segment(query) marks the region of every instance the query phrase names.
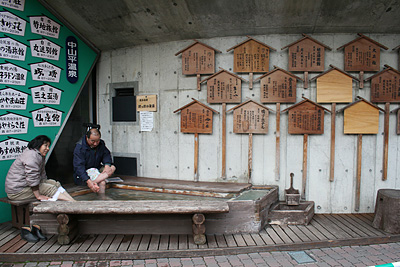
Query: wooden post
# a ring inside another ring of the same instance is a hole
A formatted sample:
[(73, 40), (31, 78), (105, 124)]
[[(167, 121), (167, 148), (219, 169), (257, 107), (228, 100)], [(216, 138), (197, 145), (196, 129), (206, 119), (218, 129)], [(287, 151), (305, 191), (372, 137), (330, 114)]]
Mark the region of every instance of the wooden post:
[(280, 180), (280, 103), (276, 103), (276, 145), (275, 167), (275, 180), (278, 181)]
[(222, 176), (221, 174), (222, 179), (226, 179), (226, 103), (222, 103)]
[(58, 235), (57, 240), (58, 244), (63, 245), (67, 245), (71, 243), (79, 233), (78, 223), (76, 219), (75, 219), (73, 215), (64, 214), (61, 214), (57, 215), (57, 221), (59, 224), (58, 229), (57, 227)]
[(249, 133), (249, 142), (248, 159), (248, 170), (249, 174), (248, 179), (248, 183), (252, 184), (251, 183), (252, 166), (252, 149), (253, 137), (252, 139), (253, 134), (251, 133)]
[(302, 198), (305, 199), (306, 192), (307, 178), (307, 161), (308, 155), (307, 157), (308, 145), (308, 134), (304, 134), (303, 139), (303, 164), (302, 189)]
[(364, 77), (363, 79), (364, 75), (364, 71), (360, 71), (359, 77), (360, 83), (359, 82), (359, 87), (361, 90), (364, 86)]
[(251, 71), (249, 74), (249, 89), (252, 90), (253, 88), (253, 74)]
[(198, 245), (204, 245), (206, 242), (206, 238), (205, 233), (206, 229), (204, 224), (205, 220), (205, 218), (204, 214), (194, 214), (192, 218), (193, 223), (192, 226), (193, 233), (194, 243)]
[(198, 163), (199, 145), (199, 134), (197, 133), (195, 133), (195, 139), (194, 156), (194, 180), (196, 183), (199, 179), (198, 168)]
[(356, 188), (355, 211), (359, 211), (360, 205), (360, 193), (361, 177), (361, 173), (362, 153), (362, 134), (358, 134), (357, 154), (357, 161), (356, 180)]
[(331, 138), (330, 157), (330, 177), (329, 181), (332, 182), (334, 181), (334, 173), (335, 155), (335, 121), (336, 115), (335, 117), (336, 109), (336, 103), (332, 103), (331, 114)]
[(307, 89), (308, 87), (308, 80), (309, 80), (308, 76), (309, 76), (307, 71), (305, 72), (304, 73), (304, 89)]
[(197, 74), (197, 90), (200, 91), (201, 89), (201, 79), (200, 74)]
[(382, 180), (385, 181), (387, 180), (388, 159), (388, 153), (389, 133), (389, 121), (390, 107), (390, 103), (386, 103), (385, 106), (384, 126), (384, 138), (383, 143), (384, 141), (383, 148), (383, 157), (382, 176)]

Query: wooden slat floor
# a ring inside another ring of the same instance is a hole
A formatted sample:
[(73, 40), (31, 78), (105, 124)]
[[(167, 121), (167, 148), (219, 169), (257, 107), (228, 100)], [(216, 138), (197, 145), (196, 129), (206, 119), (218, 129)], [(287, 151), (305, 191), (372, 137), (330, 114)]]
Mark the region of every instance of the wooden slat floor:
[(5, 261), (16, 262), (27, 261), (74, 260), (126, 259), (137, 259), (204, 256), (211, 255), (224, 255), (265, 251), (300, 250), (325, 247), (374, 244), (400, 241), (400, 235), (392, 235), (371, 227), (373, 214), (316, 214), (309, 225), (287, 226), (270, 225), (257, 234), (243, 234), (207, 235), (207, 243), (203, 245), (195, 245), (191, 235), (118, 235), (110, 234), (88, 235), (81, 235), (70, 245), (57, 245), (57, 235), (49, 236), (48, 240), (35, 243), (28, 243), (20, 238), (20, 231), (11, 227), (10, 223), (0, 224), (0, 260)]

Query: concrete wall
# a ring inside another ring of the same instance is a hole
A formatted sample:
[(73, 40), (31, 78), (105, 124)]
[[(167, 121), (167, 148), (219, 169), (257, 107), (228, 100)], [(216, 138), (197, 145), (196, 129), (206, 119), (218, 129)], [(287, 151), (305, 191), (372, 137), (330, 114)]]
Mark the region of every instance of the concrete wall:
[[(180, 133), (180, 115), (172, 112), (191, 102), (193, 97), (221, 113), (222, 106), (218, 104), (209, 105), (206, 100), (206, 85), (202, 85), (202, 91), (196, 91), (196, 76), (182, 76), (181, 57), (173, 54), (193, 43), (192, 39), (186, 41), (162, 43), (103, 52), (98, 65), (98, 121), (102, 127), (103, 138), (112, 152), (125, 154), (130, 153), (140, 154), (139, 176), (188, 180), (193, 180), (194, 154), (194, 135)], [(324, 135), (309, 135), (308, 166), (308, 178), (305, 199), (315, 201), (316, 213), (349, 213), (354, 212), (357, 157), (357, 135), (343, 135), (343, 112), (336, 115), (336, 147), (335, 178), (334, 182), (329, 182), (330, 152), (330, 115), (326, 112)], [(268, 185), (278, 185), (282, 200), (284, 189), (290, 186), (290, 173), (294, 172), (294, 188), (301, 189), (303, 150), (303, 135), (288, 135), (287, 130), (287, 112), (281, 115), (281, 133), (280, 180), (275, 182), (275, 143), (276, 115), (272, 112), (269, 117), (269, 130), (267, 135), (253, 135), (253, 184)], [(363, 135), (362, 158), (361, 194), (360, 212), (373, 212), (377, 189), (383, 188), (400, 188), (400, 136), (395, 133), (396, 119), (394, 114), (390, 115), (388, 179), (382, 182), (383, 130), (383, 114), (380, 113), (379, 135)], [(136, 123), (112, 123), (109, 84), (113, 83), (139, 81), (139, 94), (156, 94), (158, 98), (158, 110), (154, 115), (154, 128), (152, 132), (140, 132), (140, 125)], [(214, 118), (213, 135), (199, 135), (199, 181), (221, 181), (221, 114), (216, 114)], [(227, 181), (240, 182), (247, 182), (248, 135), (234, 134), (232, 113), (227, 114)], [(359, 37), (355, 34), (319, 34), (312, 37), (330, 47), (332, 51), (326, 51), (325, 70), (329, 69), (329, 63), (344, 70), (344, 51), (335, 49)], [(284, 69), (288, 68), (288, 51), (281, 48), (301, 38), (301, 35), (261, 35), (253, 37), (276, 49), (271, 53), (270, 70), (275, 65)], [(226, 50), (245, 40), (246, 36), (205, 39), (199, 40), (223, 52), (216, 55), (216, 68), (221, 67), (232, 72), (233, 66), (233, 52), (227, 53)], [(400, 44), (400, 35), (387, 35), (367, 34), (367, 36), (388, 47), (390, 50), (381, 50), (381, 71), (384, 64), (398, 68), (398, 53), (392, 49)], [(302, 82), (297, 83), (297, 102), (301, 101), (303, 96), (316, 102), (316, 83), (312, 82), (308, 89), (304, 89)], [(242, 85), (242, 102), (251, 99), (259, 102), (260, 84), (255, 82), (253, 90), (249, 90), (247, 82)], [(357, 84), (353, 82), (354, 98), (358, 95), (370, 100), (370, 83), (366, 83), (364, 89), (359, 89)], [(282, 111), (293, 104), (281, 104)], [(276, 104), (268, 104), (267, 107), (276, 110)], [(400, 104), (391, 104), (391, 110), (398, 108)], [(337, 111), (348, 104), (337, 104)], [(227, 109), (233, 108), (237, 104), (228, 104)], [(310, 79), (314, 77), (320, 73), (310, 73)], [(248, 81), (248, 73), (240, 76)], [(327, 109), (331, 110), (331, 104), (323, 104)], [(374, 73), (366, 73), (365, 78), (371, 77)], [(357, 77), (359, 73), (350, 73)], [(303, 74), (295, 73), (302, 78)]]

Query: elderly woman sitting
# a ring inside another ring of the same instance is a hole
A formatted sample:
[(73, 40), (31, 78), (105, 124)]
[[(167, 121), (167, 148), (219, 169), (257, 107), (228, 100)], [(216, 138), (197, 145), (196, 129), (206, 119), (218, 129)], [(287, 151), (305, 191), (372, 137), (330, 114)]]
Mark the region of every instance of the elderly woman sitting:
[(9, 170), (5, 182), (5, 190), (9, 199), (14, 200), (21, 200), (35, 198), (42, 201), (51, 200), (58, 200), (75, 201), (58, 182), (47, 178), (45, 170), (45, 157), (49, 150), (51, 141), (46, 135), (39, 135), (28, 143), (28, 148), (24, 150), (22, 154), (14, 161)]

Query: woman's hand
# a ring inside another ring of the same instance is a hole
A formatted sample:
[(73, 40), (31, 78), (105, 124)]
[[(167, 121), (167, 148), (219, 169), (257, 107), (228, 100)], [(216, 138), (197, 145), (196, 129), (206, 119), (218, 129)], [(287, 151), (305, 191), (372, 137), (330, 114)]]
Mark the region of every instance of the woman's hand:
[(40, 195), (35, 197), (39, 200), (46, 200), (50, 199), (50, 198), (44, 195)]

